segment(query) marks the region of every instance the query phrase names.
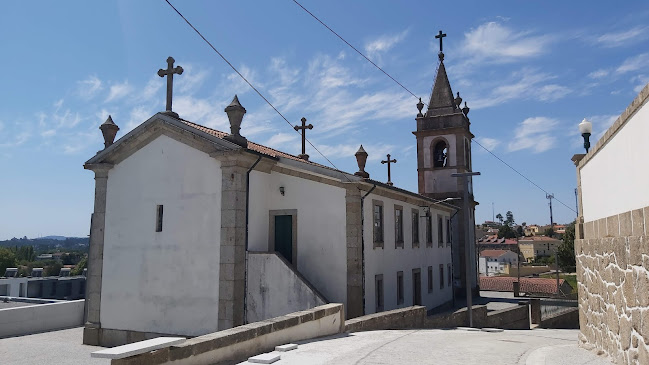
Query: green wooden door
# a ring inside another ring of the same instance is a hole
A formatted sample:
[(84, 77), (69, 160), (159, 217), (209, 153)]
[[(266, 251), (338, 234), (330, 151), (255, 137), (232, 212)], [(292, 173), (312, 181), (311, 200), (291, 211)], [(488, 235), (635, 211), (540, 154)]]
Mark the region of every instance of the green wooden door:
[(292, 242), (292, 215), (279, 215), (275, 217), (275, 251), (281, 254), (287, 260), (293, 265), (293, 261), (292, 259), (293, 255)]

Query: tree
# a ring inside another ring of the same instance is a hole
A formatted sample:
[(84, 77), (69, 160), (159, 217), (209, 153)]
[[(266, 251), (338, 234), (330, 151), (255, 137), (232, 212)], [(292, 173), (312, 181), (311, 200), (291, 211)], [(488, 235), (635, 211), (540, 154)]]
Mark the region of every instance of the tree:
[(505, 224), (511, 227), (514, 223), (514, 219), (513, 214), (511, 211), (507, 211), (506, 213), (506, 217)]
[(513, 228), (507, 225), (503, 225), (499, 227), (498, 236), (498, 238), (516, 238), (516, 233)]
[(520, 237), (524, 236), (523, 228), (522, 226), (518, 226), (516, 229), (518, 236)]
[(52, 261), (49, 265), (45, 266), (43, 276), (58, 276), (62, 267), (63, 266), (59, 263), (54, 261)]
[(558, 251), (558, 264), (562, 271), (567, 272), (574, 272), (576, 269), (576, 263), (574, 246), (575, 234), (575, 222), (573, 222), (567, 226), (565, 233), (563, 237), (563, 243), (559, 246)]
[(549, 237), (553, 237), (554, 236), (554, 232), (551, 226), (550, 228), (548, 228), (544, 231), (544, 235)]
[(503, 222), (503, 218), (502, 213), (501, 215), (500, 213), (496, 215), (496, 217), (500, 222), (501, 226)]
[(85, 256), (71, 271), (70, 275), (72, 276), (81, 275), (83, 274), (83, 271), (86, 267), (87, 269), (87, 256)]
[(14, 253), (9, 249), (4, 248), (0, 248), (0, 275), (4, 275), (6, 268), (10, 267), (14, 267), (16, 259)]

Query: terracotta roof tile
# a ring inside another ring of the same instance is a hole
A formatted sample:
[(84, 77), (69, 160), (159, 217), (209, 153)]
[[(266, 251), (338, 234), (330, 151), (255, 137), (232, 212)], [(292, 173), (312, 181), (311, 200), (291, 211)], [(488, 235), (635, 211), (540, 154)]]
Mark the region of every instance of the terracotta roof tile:
[[(557, 288), (556, 279), (544, 278), (520, 278), (520, 291), (526, 293), (530, 293), (553, 294), (557, 292)], [(516, 277), (490, 277), (480, 276), (480, 290), (493, 291), (513, 291), (513, 283), (518, 280)], [(563, 286), (565, 279), (559, 279), (559, 287)]]
[(512, 252), (508, 250), (497, 250), (487, 249), (480, 252), (480, 256), (483, 257), (487, 257), (496, 258), (501, 256), (507, 253), (508, 252)]

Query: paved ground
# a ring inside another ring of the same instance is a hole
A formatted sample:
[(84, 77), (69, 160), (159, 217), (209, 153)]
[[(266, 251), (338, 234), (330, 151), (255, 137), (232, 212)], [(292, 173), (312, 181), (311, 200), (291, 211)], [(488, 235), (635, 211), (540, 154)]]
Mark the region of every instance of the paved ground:
[(543, 364), (554, 365), (611, 365), (610, 359), (598, 356), (577, 346), (577, 330), (508, 330), (498, 333), (480, 332), (457, 329), (455, 330), (413, 330), (361, 332), (327, 337), (310, 341), (298, 342), (298, 349), (281, 354), (281, 359), (275, 365), (307, 364), (314, 365), (324, 364), (349, 365), (374, 364), (466, 364), (539, 365)]
[(90, 353), (94, 351), (102, 349), (101, 347), (87, 346), (82, 344), (82, 336), (83, 332), (82, 328), (74, 328), (72, 329), (49, 332), (31, 335), (0, 339), (0, 364), (5, 365), (86, 365), (106, 365), (110, 364), (110, 359), (98, 359), (90, 358)]

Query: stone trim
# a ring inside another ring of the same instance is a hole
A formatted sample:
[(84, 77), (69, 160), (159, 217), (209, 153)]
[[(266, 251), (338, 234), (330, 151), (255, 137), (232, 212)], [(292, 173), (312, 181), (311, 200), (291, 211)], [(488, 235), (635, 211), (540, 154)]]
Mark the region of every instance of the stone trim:
[(346, 263), (347, 275), (346, 290), (346, 314), (347, 318), (353, 318), (363, 315), (364, 305), (363, 291), (362, 242), (361, 199), (361, 191), (354, 186), (346, 188)]
[(292, 218), (292, 257), (291, 259), (292, 263), (288, 263), (297, 268), (298, 251), (297, 232), (297, 213), (298, 215), (297, 209), (286, 209), (284, 210), (269, 210), (269, 225), (268, 248), (268, 252), (276, 252), (275, 247), (275, 224), (274, 218), (277, 216), (286, 215), (290, 215)]
[[(85, 329), (96, 329), (101, 328), (100, 316), (103, 267), (103, 260), (105, 229), (105, 224), (107, 193), (107, 184), (110, 170), (113, 166), (112, 164), (102, 163), (83, 166), (87, 169), (91, 169), (95, 174), (95, 187), (94, 210), (91, 216), (91, 224), (89, 244), (88, 269), (88, 275), (86, 281), (86, 305), (84, 311)], [(88, 344), (92, 344), (93, 338), (88, 336)], [(84, 336), (84, 343), (86, 343), (86, 336)]]
[(649, 205), (647, 207), (636, 209), (596, 220), (583, 223), (583, 239), (593, 239), (619, 237), (638, 236), (649, 235)]
[[(379, 248), (383, 249), (385, 241), (385, 216), (384, 201), (380, 200), (373, 199), (371, 209), (371, 222), (373, 242), (373, 249)], [(376, 237), (374, 210), (375, 206), (382, 206), (381, 213), (381, 225), (382, 237)]]
[(83, 344), (105, 347), (114, 347), (155, 338), (160, 337), (176, 337), (179, 335), (173, 334), (167, 334), (126, 330), (103, 328), (91, 328), (85, 327), (83, 334)]
[(639, 93), (635, 98), (607, 131), (581, 160), (578, 164), (578, 169), (580, 169), (602, 149), (641, 107), (649, 97), (649, 84), (647, 84)]

